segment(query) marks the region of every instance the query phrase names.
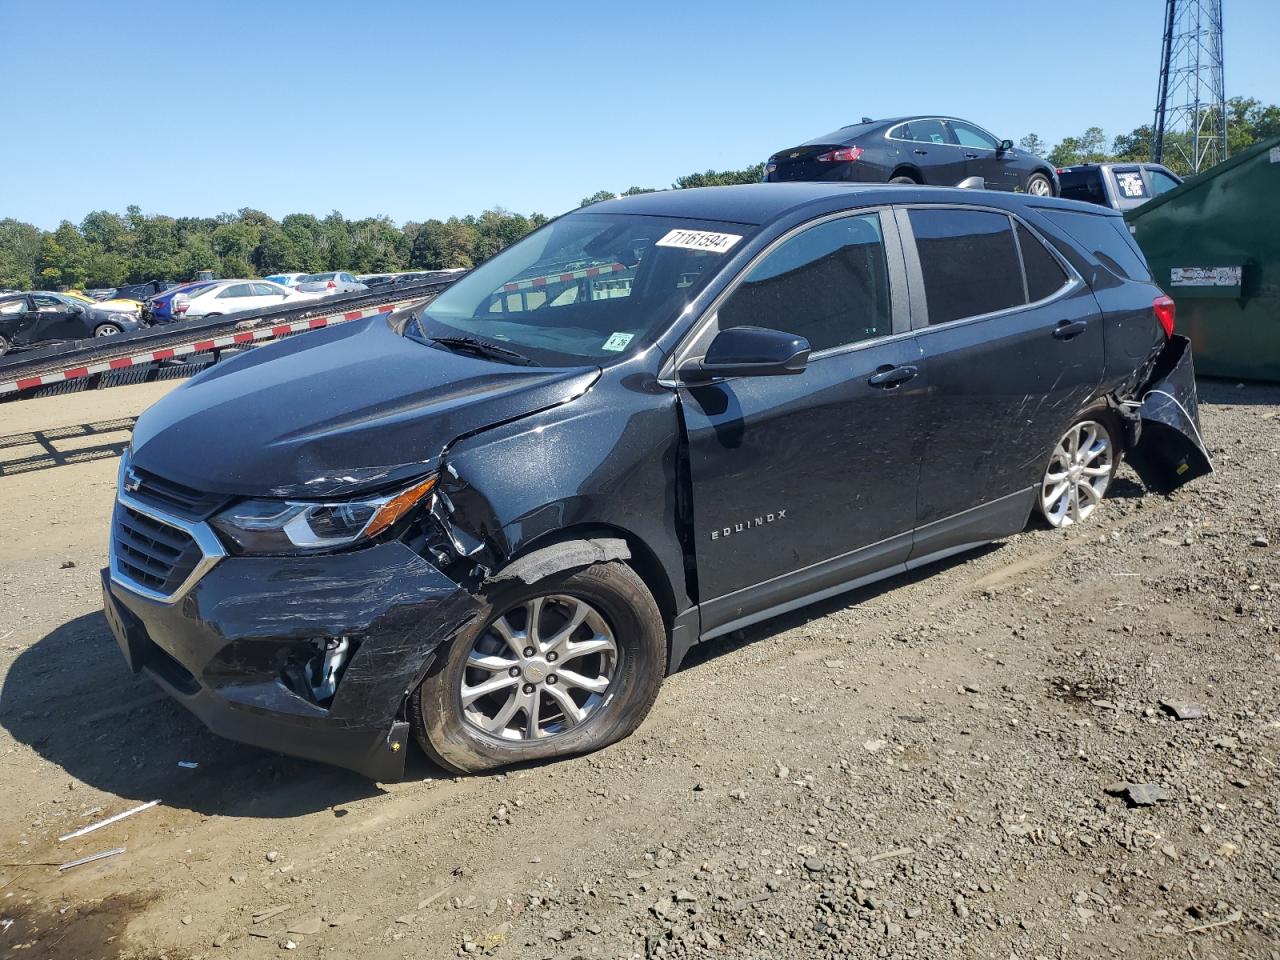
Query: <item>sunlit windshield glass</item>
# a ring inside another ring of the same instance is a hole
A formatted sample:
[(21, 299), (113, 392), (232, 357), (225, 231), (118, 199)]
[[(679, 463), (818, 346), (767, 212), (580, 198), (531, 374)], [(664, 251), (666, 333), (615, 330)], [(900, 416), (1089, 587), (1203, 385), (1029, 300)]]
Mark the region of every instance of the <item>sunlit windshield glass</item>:
[(638, 350), (662, 334), (725, 261), (756, 228), (740, 224), (682, 218), (583, 212), (557, 219), (472, 271), (441, 293), (421, 314), (421, 330), (412, 324), (406, 332), (431, 338), (470, 337), (497, 343), (543, 365), (614, 361)]

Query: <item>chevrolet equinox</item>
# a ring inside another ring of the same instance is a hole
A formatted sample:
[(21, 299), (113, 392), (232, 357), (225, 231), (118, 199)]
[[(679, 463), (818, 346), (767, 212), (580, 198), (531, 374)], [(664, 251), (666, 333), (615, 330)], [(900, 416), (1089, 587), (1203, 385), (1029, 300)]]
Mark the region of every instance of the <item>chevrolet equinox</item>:
[(1124, 455), (1146, 483), (1171, 486), (1207, 471), (1188, 345), (1118, 213), (1049, 197), (923, 187), (790, 183), (680, 190), (605, 201), (554, 220), (457, 280), (430, 302), (278, 342), (219, 363), (172, 392), (140, 417), (122, 464), (104, 590), (107, 619), (131, 668), (145, 672), (220, 735), (391, 780), (402, 773), (410, 736), (444, 767), (463, 772), (598, 749), (634, 731), (690, 647), (754, 622), (1019, 532), (1035, 513), (1051, 528), (1084, 523), (1097, 511)]

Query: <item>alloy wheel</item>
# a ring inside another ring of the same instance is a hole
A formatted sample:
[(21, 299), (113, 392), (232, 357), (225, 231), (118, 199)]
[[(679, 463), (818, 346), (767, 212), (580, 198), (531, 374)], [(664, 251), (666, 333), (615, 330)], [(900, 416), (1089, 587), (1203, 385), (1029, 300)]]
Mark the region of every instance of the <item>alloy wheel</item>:
[(584, 723), (601, 704), (618, 670), (620, 652), (609, 624), (595, 607), (580, 598), (564, 595), (537, 596), (502, 613), (477, 637), (469, 653), (459, 689), (465, 720), (488, 734), (511, 740), (545, 739)]
[(1038, 196), (1050, 196), (1052, 191), (1051, 186), (1045, 178), (1041, 177), (1033, 177), (1028, 184), (1028, 191), (1031, 195)]
[(1087, 420), (1074, 424), (1059, 442), (1053, 451), (1041, 485), (1040, 502), (1042, 513), (1052, 527), (1063, 527), (1086, 520), (1100, 503), (1110, 482), (1114, 466), (1113, 442), (1107, 429), (1097, 421)]
[(105, 324), (95, 329), (94, 334), (95, 337), (105, 337), (118, 335), (122, 331), (118, 328), (109, 324)]

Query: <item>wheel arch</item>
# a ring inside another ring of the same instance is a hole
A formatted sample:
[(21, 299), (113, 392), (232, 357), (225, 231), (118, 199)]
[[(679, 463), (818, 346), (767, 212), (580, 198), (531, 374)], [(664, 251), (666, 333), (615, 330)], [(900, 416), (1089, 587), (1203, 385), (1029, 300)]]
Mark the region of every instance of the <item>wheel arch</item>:
[(889, 176), (889, 180), (901, 176), (909, 176), (918, 184), (926, 184), (923, 175), (918, 167), (913, 164), (907, 163), (903, 163), (895, 167)]
[(664, 626), (669, 632), (677, 614), (675, 592), (667, 573), (654, 550), (637, 534), (611, 523), (581, 523), (562, 528), (539, 536), (525, 543), (505, 561), (494, 576), (537, 551), (573, 542), (606, 539), (622, 540), (625, 544), (630, 556), (618, 559), (629, 566), (644, 583), (653, 596), (663, 619)]

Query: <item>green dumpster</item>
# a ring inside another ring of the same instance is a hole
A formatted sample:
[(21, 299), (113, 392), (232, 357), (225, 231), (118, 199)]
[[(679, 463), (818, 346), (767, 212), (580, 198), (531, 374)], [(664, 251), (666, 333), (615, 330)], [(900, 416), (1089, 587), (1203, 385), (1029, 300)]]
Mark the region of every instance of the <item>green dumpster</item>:
[(1177, 302), (1177, 330), (1191, 338), (1198, 373), (1211, 376), (1280, 381), (1280, 228), (1280, 136), (1258, 143), (1172, 190), (1127, 213), (1126, 218), (1153, 271), (1157, 283)]

